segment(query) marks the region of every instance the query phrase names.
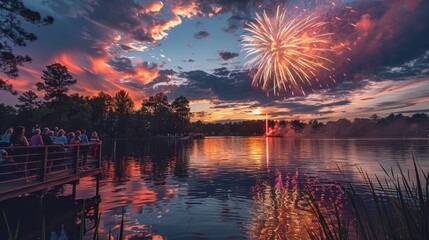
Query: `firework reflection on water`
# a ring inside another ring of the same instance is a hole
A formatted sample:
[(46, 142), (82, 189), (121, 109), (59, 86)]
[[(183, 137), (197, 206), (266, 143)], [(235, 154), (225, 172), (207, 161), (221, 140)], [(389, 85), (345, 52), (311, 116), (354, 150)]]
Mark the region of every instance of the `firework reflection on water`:
[(293, 176), (287, 175), (284, 181), (279, 170), (276, 170), (276, 178), (274, 186), (266, 181), (258, 183), (253, 189), (253, 194), (254, 206), (251, 213), (252, 221), (249, 223), (250, 237), (258, 239), (310, 239), (308, 231), (323, 233), (317, 216), (311, 209), (312, 202), (309, 198), (309, 193), (313, 198), (315, 203), (317, 203), (320, 210), (327, 216), (337, 208), (341, 217), (343, 213), (344, 190), (339, 184), (320, 185), (317, 180), (313, 180), (306, 178), (305, 182), (298, 182), (299, 171), (297, 169)]

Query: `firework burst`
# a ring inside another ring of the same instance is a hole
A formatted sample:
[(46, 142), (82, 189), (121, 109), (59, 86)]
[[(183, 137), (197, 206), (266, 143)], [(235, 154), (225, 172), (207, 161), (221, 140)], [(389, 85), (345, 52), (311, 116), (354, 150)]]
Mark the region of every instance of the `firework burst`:
[(282, 10), (278, 6), (275, 16), (270, 18), (264, 10), (262, 17), (258, 13), (255, 22), (247, 23), (245, 29), (249, 34), (242, 36), (242, 43), (243, 49), (246, 53), (245, 59), (251, 57), (244, 66), (254, 68), (252, 86), (261, 86), (264, 91), (272, 91), (277, 95), (281, 92), (293, 91), (300, 90), (305, 95), (302, 84), (307, 84), (311, 85), (311, 80), (316, 78), (316, 74), (320, 69), (330, 70), (323, 65), (332, 62), (322, 55), (332, 50), (326, 47), (329, 42), (328, 36), (332, 33), (325, 33), (319, 34), (315, 32), (320, 29), (326, 22), (319, 22), (317, 17), (311, 15), (304, 17), (287, 18), (286, 10)]

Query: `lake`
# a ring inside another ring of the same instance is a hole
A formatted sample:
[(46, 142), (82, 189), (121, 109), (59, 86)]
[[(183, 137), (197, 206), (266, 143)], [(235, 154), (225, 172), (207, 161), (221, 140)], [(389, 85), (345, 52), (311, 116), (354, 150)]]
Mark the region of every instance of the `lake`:
[[(124, 232), (130, 239), (144, 236), (148, 239), (247, 239), (259, 236), (257, 231), (269, 231), (267, 229), (258, 227), (269, 215), (270, 206), (266, 201), (261, 205), (255, 193), (262, 183), (272, 187), (278, 182), (279, 172), (284, 183), (296, 176), (296, 181), (302, 182), (311, 181), (317, 186), (323, 187), (330, 184), (351, 182), (362, 195), (368, 194), (362, 177), (358, 168), (370, 175), (384, 176), (382, 165), (385, 169), (396, 168), (398, 163), (403, 169), (413, 169), (413, 156), (425, 171), (429, 170), (429, 143), (427, 139), (296, 139), (253, 137), (207, 137), (201, 140), (174, 141), (160, 138), (147, 141), (121, 141), (104, 143), (104, 161), (100, 192), (101, 201), (96, 201), (92, 212), (86, 220), (85, 238), (92, 239), (94, 224), (93, 219), (101, 212), (101, 218), (98, 229), (102, 239), (106, 239), (110, 231), (116, 235), (119, 231), (121, 216), (124, 216)], [(37, 235), (39, 227), (27, 226), (26, 222), (39, 222), (41, 214), (45, 216), (48, 239), (72, 239), (79, 231), (80, 215), (71, 210), (66, 210), (71, 203), (68, 197), (72, 191), (70, 184), (52, 191), (46, 198), (50, 207), (37, 209), (37, 198), (30, 196), (1, 203), (3, 208), (14, 209), (15, 215), (22, 215), (23, 223), (20, 230), (30, 239)], [(95, 193), (95, 178), (84, 178), (77, 187), (77, 199), (91, 199)], [(305, 229), (294, 228), (291, 235), (299, 238), (305, 234)], [(34, 214), (24, 213), (31, 208)]]

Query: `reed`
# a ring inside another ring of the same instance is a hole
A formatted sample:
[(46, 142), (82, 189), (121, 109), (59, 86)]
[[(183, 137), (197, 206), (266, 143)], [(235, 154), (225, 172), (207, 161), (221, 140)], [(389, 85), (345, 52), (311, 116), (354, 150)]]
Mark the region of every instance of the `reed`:
[[(309, 203), (313, 213), (317, 216), (320, 232), (316, 232), (310, 229), (307, 232), (311, 239), (331, 239), (335, 240), (352, 239), (361, 239), (365, 240), (374, 239), (429, 239), (429, 182), (428, 175), (416, 162), (413, 156), (413, 167), (412, 172), (406, 171), (398, 164), (396, 174), (393, 168), (388, 170), (381, 166), (385, 174), (384, 179), (374, 174), (374, 179), (371, 179), (368, 173), (364, 172), (361, 167), (358, 169), (365, 182), (370, 194), (369, 198), (365, 199), (357, 192), (352, 183), (348, 183), (347, 189), (345, 190), (347, 198), (346, 202), (350, 207), (352, 215), (347, 219), (339, 215), (339, 208), (335, 205), (332, 211), (324, 212), (320, 209), (318, 201), (313, 198), (311, 194), (307, 194)], [(410, 176), (414, 173), (414, 177)]]
[(5, 211), (3, 209), (3, 215), (6, 227), (8, 234), (8, 240), (17, 240), (18, 238), (20, 223), (20, 221), (21, 219), (18, 220), (15, 230), (13, 233), (6, 215)]

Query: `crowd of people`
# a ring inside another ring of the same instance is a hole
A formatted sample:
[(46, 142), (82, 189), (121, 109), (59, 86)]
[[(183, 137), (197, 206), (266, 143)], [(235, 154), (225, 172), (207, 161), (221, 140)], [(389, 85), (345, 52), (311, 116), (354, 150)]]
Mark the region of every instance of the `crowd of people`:
[[(89, 144), (92, 143), (102, 143), (96, 131), (92, 132), (91, 136), (88, 136), (85, 129), (78, 130), (74, 132), (70, 132), (66, 134), (65, 130), (56, 127), (52, 130), (47, 127), (41, 128), (37, 125), (32, 128), (32, 134), (26, 134), (26, 129), (22, 126), (12, 127), (8, 128), (0, 138), (0, 163), (4, 160), (6, 156), (11, 154), (10, 150), (5, 147), (37, 146), (62, 145)], [(95, 152), (97, 148), (93, 148)]]
[(37, 124), (32, 130), (32, 134), (28, 139), (25, 127), (21, 126), (18, 126), (14, 128), (10, 127), (5, 131), (0, 140), (0, 147), (15, 146), (34, 146), (55, 145), (80, 144), (99, 143), (100, 139), (96, 131), (92, 132), (90, 137), (87, 136), (85, 129), (79, 130), (72, 132), (67, 133), (62, 129), (55, 127), (52, 131), (47, 127), (41, 129)]

